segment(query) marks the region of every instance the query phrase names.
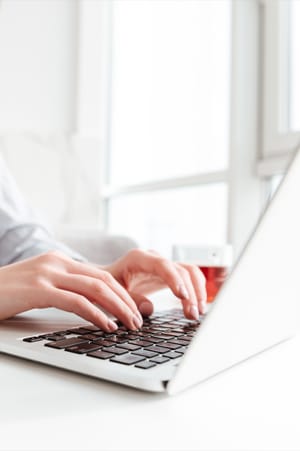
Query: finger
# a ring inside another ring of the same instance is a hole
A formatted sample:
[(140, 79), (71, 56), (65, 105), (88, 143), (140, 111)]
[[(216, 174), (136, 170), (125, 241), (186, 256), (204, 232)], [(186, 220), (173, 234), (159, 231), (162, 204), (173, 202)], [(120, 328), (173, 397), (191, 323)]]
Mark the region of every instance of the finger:
[(197, 300), (199, 310), (201, 314), (205, 314), (207, 307), (207, 301), (206, 282), (205, 278), (202, 272), (198, 266), (182, 263), (178, 263), (181, 267), (185, 268), (188, 272), (195, 292)]
[(124, 325), (130, 329), (135, 330), (141, 327), (142, 323), (141, 315), (137, 316), (119, 296), (113, 291), (109, 285), (102, 280), (82, 275), (69, 274), (61, 276), (57, 282), (56, 280), (56, 286), (61, 289), (71, 291), (83, 296), (90, 301), (96, 303), (121, 321)]
[(153, 304), (149, 299), (142, 295), (136, 293), (130, 292), (131, 296), (134, 300), (135, 301), (140, 312), (144, 317), (147, 317), (153, 314), (154, 308)]
[(147, 252), (139, 250), (131, 251), (130, 257), (132, 261), (130, 262), (130, 266), (132, 266), (136, 272), (140, 271), (150, 275), (157, 276), (171, 289), (175, 296), (184, 299), (188, 299), (189, 294), (185, 285), (185, 281), (182, 277), (180, 273), (174, 263), (158, 255), (155, 255), (151, 252)]
[(191, 280), (190, 274), (183, 266), (176, 264), (177, 269), (181, 276), (184, 281), (188, 294), (186, 298), (181, 299), (185, 316), (189, 319), (196, 320), (199, 318), (199, 311), (197, 298), (195, 290)]
[(153, 274), (160, 276), (171, 289), (175, 295), (181, 299), (185, 316), (189, 319), (196, 320), (199, 318), (199, 310), (196, 292), (195, 291), (189, 272), (179, 264), (175, 264), (172, 262), (156, 255), (151, 252), (147, 260), (154, 265), (149, 267)]
[(73, 274), (89, 276), (98, 280), (103, 280), (125, 303), (133, 313), (139, 317), (142, 322), (142, 319), (135, 303), (131, 297), (126, 289), (108, 272), (89, 264), (78, 262), (72, 260), (69, 264), (67, 269), (69, 273)]
[(108, 318), (105, 314), (90, 302), (83, 296), (79, 294), (72, 292), (60, 289), (51, 289), (49, 293), (51, 297), (51, 306), (65, 311), (74, 313), (86, 320), (94, 324), (107, 332), (111, 332), (115, 331), (118, 327), (116, 323)]

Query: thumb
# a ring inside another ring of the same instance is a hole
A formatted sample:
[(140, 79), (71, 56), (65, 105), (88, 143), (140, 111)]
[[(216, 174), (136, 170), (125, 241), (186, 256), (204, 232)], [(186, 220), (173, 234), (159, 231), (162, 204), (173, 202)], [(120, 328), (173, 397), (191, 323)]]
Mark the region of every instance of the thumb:
[(133, 292), (129, 292), (130, 295), (135, 302), (141, 314), (146, 317), (150, 316), (153, 313), (154, 309), (153, 303), (147, 298), (144, 296)]

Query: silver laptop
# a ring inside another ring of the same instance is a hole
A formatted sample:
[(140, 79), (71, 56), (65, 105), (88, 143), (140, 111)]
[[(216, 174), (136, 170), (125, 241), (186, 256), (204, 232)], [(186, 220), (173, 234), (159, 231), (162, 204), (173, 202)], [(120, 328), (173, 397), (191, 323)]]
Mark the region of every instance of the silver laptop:
[(37, 310), (21, 314), (11, 319), (0, 322), (0, 351), (9, 354), (106, 380), (154, 392), (166, 391), (171, 394), (181, 391), (218, 373), (293, 336), (296, 332), (299, 323), (300, 277), (299, 253), (300, 249), (300, 153), (298, 150), (284, 179), (245, 247), (230, 275), (208, 313), (198, 321), (189, 321), (184, 318), (180, 309), (157, 313), (145, 321), (141, 330), (132, 332), (121, 326), (116, 333), (108, 334), (70, 314), (59, 312), (53, 309), (41, 311)]

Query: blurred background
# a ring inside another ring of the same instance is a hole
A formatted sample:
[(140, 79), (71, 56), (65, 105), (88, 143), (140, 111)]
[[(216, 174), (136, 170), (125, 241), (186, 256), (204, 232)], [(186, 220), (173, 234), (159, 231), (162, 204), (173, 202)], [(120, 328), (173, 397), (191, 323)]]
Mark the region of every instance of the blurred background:
[(153, 248), (170, 258), (175, 244), (218, 246), (229, 242), (237, 255), (284, 172), (292, 152), (300, 141), (300, 0), (0, 0), (0, 154), (5, 158), (24, 195), (56, 233), (79, 231), (87, 236), (93, 230), (133, 237), (143, 248)]

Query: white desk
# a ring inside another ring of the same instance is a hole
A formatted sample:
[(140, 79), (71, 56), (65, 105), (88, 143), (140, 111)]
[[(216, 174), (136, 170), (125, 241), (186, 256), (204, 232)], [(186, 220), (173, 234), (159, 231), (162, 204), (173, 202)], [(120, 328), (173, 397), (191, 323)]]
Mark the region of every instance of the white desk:
[(211, 450), (300, 450), (300, 335), (194, 388), (174, 397), (158, 394), (151, 394), (104, 382), (8, 356), (0, 355), (1, 402), (0, 407), (0, 450), (47, 450), (181, 450), (186, 449)]

